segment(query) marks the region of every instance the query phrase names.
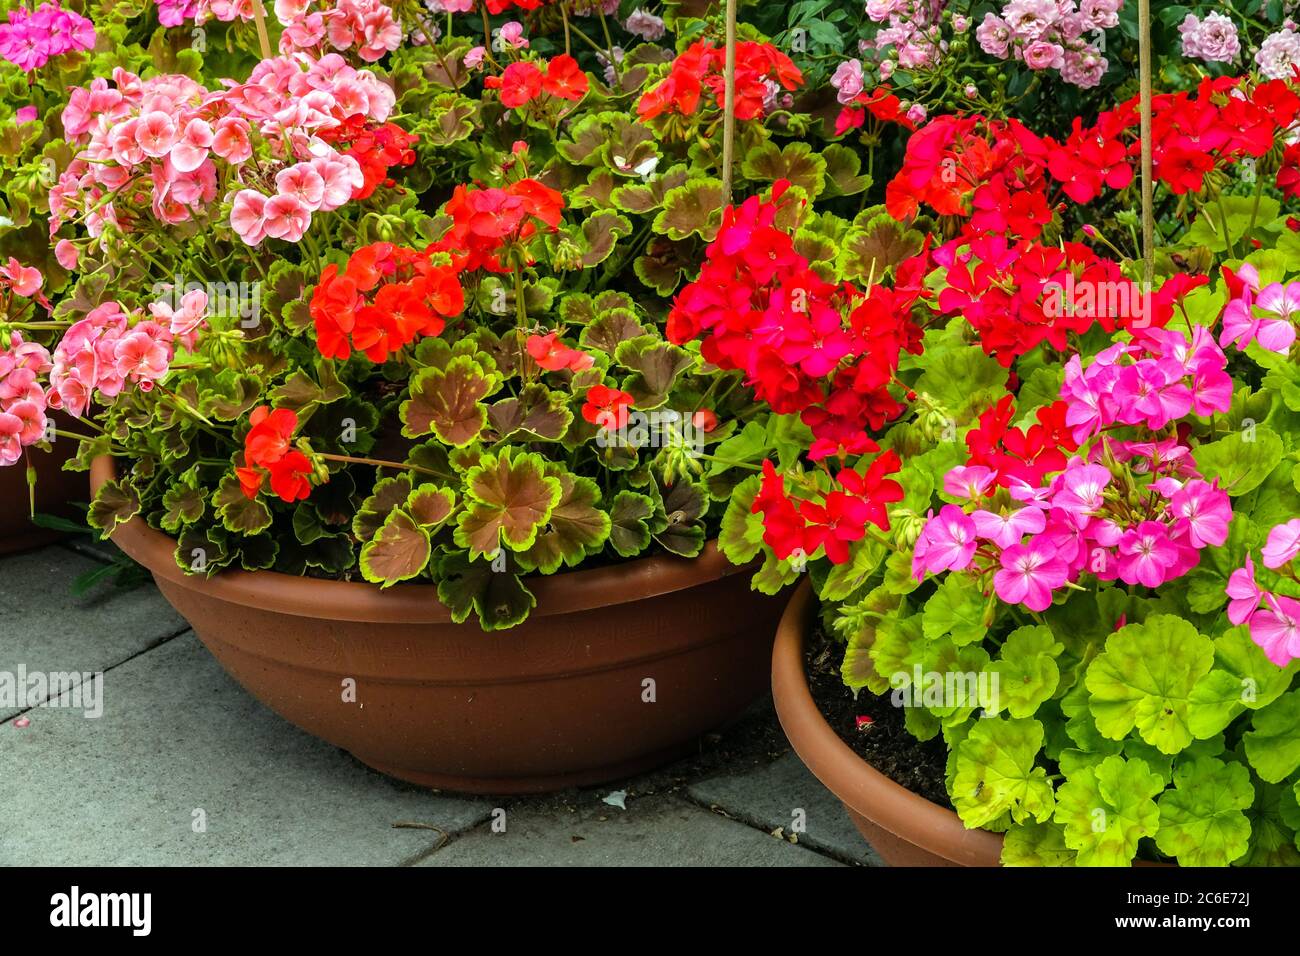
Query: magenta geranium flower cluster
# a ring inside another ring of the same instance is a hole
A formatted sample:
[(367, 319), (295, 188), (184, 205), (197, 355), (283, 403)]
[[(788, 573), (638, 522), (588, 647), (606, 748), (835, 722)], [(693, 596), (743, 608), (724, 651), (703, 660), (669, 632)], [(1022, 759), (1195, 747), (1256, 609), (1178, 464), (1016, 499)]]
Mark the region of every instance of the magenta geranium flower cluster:
[(44, 3), (33, 12), (21, 8), (9, 11), (7, 22), (0, 24), (0, 57), (28, 72), (42, 68), (52, 58), (69, 52), (91, 50), (95, 43), (95, 30), (92, 21), (76, 13), (62, 8), (56, 3)]

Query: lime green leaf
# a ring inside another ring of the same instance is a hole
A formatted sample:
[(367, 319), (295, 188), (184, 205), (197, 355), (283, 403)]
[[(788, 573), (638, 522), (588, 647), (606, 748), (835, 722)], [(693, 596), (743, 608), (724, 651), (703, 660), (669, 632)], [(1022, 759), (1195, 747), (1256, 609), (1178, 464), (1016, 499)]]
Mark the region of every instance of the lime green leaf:
[(969, 644), (982, 640), (988, 629), (984, 619), (986, 601), (976, 581), (969, 576), (958, 574), (949, 574), (926, 604), (924, 611), (924, 632), (927, 638), (934, 639), (947, 635), (958, 646)]
[(1231, 496), (1238, 497), (1256, 489), (1281, 462), (1284, 455), (1283, 440), (1267, 426), (1252, 426), (1246, 430), (1234, 432), (1215, 442), (1199, 446), (1195, 452), (1196, 467), (1207, 481), (1217, 479), (1221, 487)]
[(1292, 774), (1300, 765), (1300, 689), (1288, 693), (1254, 714), (1250, 731), (1244, 734), (1243, 739), (1248, 760), (1262, 779), (1270, 783), (1280, 782)]
[(910, 229), (895, 220), (882, 210), (873, 214), (870, 210), (859, 217), (842, 242), (838, 268), (843, 278), (864, 283), (871, 281), (878, 283), (899, 264), (920, 252), (924, 238), (918, 231)]
[(811, 199), (821, 194), (825, 187), (826, 161), (814, 153), (811, 144), (800, 141), (790, 142), (783, 148), (773, 141), (769, 140), (747, 151), (741, 167), (742, 175), (751, 180), (773, 182), (784, 179), (806, 191)]
[(1065, 844), (1063, 826), (1051, 822), (1033, 823), (1012, 826), (1005, 835), (1000, 862), (1005, 866), (1057, 867), (1074, 865), (1076, 853)]
[(826, 186), (824, 198), (840, 196), (857, 195), (870, 187), (873, 178), (861, 173), (861, 161), (856, 151), (842, 144), (832, 143), (823, 147), (821, 155), (826, 164)]
[(844, 682), (855, 694), (865, 686), (871, 693), (879, 695), (890, 689), (889, 674), (879, 671), (871, 653), (880, 627), (898, 613), (904, 599), (882, 587), (876, 587), (860, 601), (845, 608), (837, 617), (837, 623), (848, 620), (854, 621), (854, 629), (850, 634), (841, 668), (841, 675)]
[(1227, 727), (1232, 720), (1245, 709), (1257, 710), (1270, 704), (1287, 690), (1300, 664), (1295, 662), (1286, 668), (1279, 668), (1270, 661), (1261, 648), (1250, 639), (1248, 629), (1244, 626), (1230, 629), (1214, 640), (1215, 654), (1215, 668), (1197, 683), (1191, 696), (1190, 727), (1195, 738), (1211, 737)]
[(1251, 827), (1244, 811), (1252, 805), (1255, 795), (1247, 768), (1239, 763), (1228, 764), (1213, 758), (1200, 758), (1182, 763), (1174, 769), (1174, 788), (1163, 793), (1159, 801), (1160, 828), (1155, 840), (1162, 853), (1176, 857), (1182, 866), (1225, 866), (1247, 853)]
[(1300, 849), (1297, 845), (1296, 827), (1300, 825), (1300, 810), (1291, 787), (1286, 785), (1262, 784), (1256, 788), (1258, 795), (1252, 808), (1246, 813), (1251, 830), (1249, 853), (1237, 863), (1244, 866), (1300, 867)]
[(1108, 757), (1095, 767), (1082, 767), (1058, 789), (1054, 820), (1065, 827), (1065, 844), (1077, 852), (1077, 864), (1081, 866), (1129, 866), (1134, 858), (1141, 838), (1155, 836), (1160, 824), (1160, 810), (1152, 798), (1164, 789), (1164, 782), (1140, 760), (1128, 760), (1116, 755)]
[(719, 537), (719, 547), (733, 564), (744, 565), (755, 559), (762, 548), (763, 523), (761, 514), (754, 514), (751, 509), (761, 483), (761, 475), (752, 475), (736, 487), (723, 515)]
[(955, 774), (951, 793), (954, 806), (967, 828), (981, 827), (1008, 812), (1017, 824), (1032, 820), (1042, 822), (1052, 817), (1054, 792), (1043, 768), (1034, 766), (1036, 758), (1042, 748), (1044, 736), (1043, 725), (1034, 719), (989, 718), (974, 722), (967, 737), (958, 745)]
[(997, 703), (991, 711), (996, 713), (1006, 709), (1012, 717), (1028, 717), (1033, 715), (1041, 704), (1055, 694), (1060, 676), (1057, 660), (1064, 648), (1055, 638), (1050, 628), (1040, 625), (1020, 627), (1009, 635), (1000, 650), (997, 661), (990, 665), (987, 670), (998, 675), (996, 698)]
[(410, 515), (401, 509), (393, 509), (373, 538), (362, 546), (360, 557), (360, 568), (366, 580), (387, 587), (420, 574), (426, 566), (431, 556), (429, 533)]
[(1108, 638), (1105, 652), (1090, 664), (1085, 680), (1091, 696), (1089, 706), (1099, 731), (1109, 739), (1120, 740), (1136, 727), (1142, 739), (1169, 755), (1185, 748), (1194, 739), (1188, 724), (1189, 702), (1194, 685), (1212, 669), (1215, 645), (1186, 621), (1173, 615), (1152, 615), (1145, 623), (1127, 625)]

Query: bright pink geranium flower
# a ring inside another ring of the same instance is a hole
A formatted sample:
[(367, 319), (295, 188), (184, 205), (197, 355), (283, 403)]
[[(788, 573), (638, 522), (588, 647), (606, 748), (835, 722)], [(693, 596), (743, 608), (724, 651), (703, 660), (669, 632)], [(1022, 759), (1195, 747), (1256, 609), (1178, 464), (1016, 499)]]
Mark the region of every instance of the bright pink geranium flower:
[(1001, 568), (994, 577), (995, 590), (999, 598), (1009, 604), (1023, 604), (1032, 611), (1039, 612), (1046, 610), (1052, 604), (1052, 592), (1066, 583), (1068, 575), (1066, 565), (1059, 557), (1057, 551), (1049, 542), (1036, 538), (1025, 544), (1014, 545), (1001, 553)]
[(155, 110), (141, 116), (138, 124), (134, 129), (135, 141), (147, 157), (160, 158), (168, 154), (177, 141), (178, 135), (175, 122), (169, 114), (161, 110)]
[(138, 384), (142, 391), (149, 391), (155, 382), (166, 376), (171, 358), (171, 350), (164, 338), (165, 331), (155, 323), (142, 323), (116, 342), (113, 353), (116, 371), (124, 379)]
[(996, 485), (997, 473), (985, 466), (958, 466), (948, 471), (944, 479), (944, 490), (948, 495), (972, 500), (984, 497)]
[(1266, 607), (1259, 610), (1250, 618), (1250, 634), (1253, 641), (1263, 649), (1270, 661), (1280, 667), (1285, 667), (1295, 658), (1300, 657), (1300, 601), (1288, 597), (1266, 594), (1265, 599)]
[(1226, 594), (1230, 598), (1227, 615), (1232, 624), (1239, 626), (1249, 621), (1259, 607), (1263, 594), (1255, 580), (1255, 567), (1252, 559), (1247, 555), (1245, 566), (1234, 571), (1229, 578), (1226, 589)]
[(916, 544), (913, 560), (913, 573), (919, 581), (928, 573), (937, 573), (949, 570), (962, 570), (968, 566), (977, 547), (975, 523), (956, 505), (945, 505), (936, 516), (930, 516)]
[(1300, 551), (1300, 518), (1273, 527), (1262, 550), (1264, 565), (1272, 570), (1290, 563)]
[(1140, 584), (1150, 587), (1157, 587), (1174, 576), (1171, 572), (1178, 563), (1180, 556), (1178, 546), (1171, 540), (1168, 528), (1162, 523), (1155, 521), (1145, 521), (1126, 532), (1119, 543), (1119, 577), (1129, 585)]
[(311, 224), (311, 209), (294, 196), (281, 193), (267, 200), (264, 209), (266, 236), (293, 242), (300, 240)]
[(214, 134), (210, 125), (202, 119), (194, 118), (187, 123), (179, 139), (171, 149), (170, 159), (173, 166), (178, 172), (188, 173), (198, 169), (208, 157), (209, 151), (214, 141)]
[(1104, 502), (1103, 492), (1113, 478), (1109, 469), (1101, 465), (1080, 465), (1069, 467), (1061, 476), (1061, 487), (1052, 498), (1052, 506), (1063, 510), (1075, 518), (1088, 518), (1100, 512)]
[(1227, 541), (1232, 515), (1230, 500), (1227, 494), (1214, 485), (1195, 478), (1171, 495), (1169, 508), (1180, 522), (1186, 522), (1190, 542), (1194, 547), (1221, 546)]
[(200, 289), (192, 289), (181, 297), (179, 308), (175, 308), (165, 300), (153, 303), (149, 306), (151, 314), (160, 322), (166, 323), (169, 334), (186, 348), (192, 350), (197, 333), (204, 321), (208, 303), (207, 293)]
[(0, 465), (11, 465), (17, 462), (22, 456), (23, 445), (21, 439), (21, 435), (23, 428), (23, 422), (16, 416), (7, 412), (0, 412)]
[(231, 214), (231, 226), (246, 244), (256, 247), (267, 236), (266, 221), (266, 213), (267, 197), (253, 190), (243, 189), (236, 194), (232, 203)]
[(30, 298), (38, 293), (43, 283), (43, 276), (36, 267), (25, 267), (15, 257), (10, 257), (6, 265), (0, 265), (0, 287), (9, 287), (16, 295), (26, 298)]
[(977, 536), (992, 541), (1000, 547), (1006, 548), (1020, 542), (1026, 534), (1036, 534), (1044, 530), (1046, 522), (1044, 512), (1039, 508), (1030, 506), (1005, 514), (981, 509), (974, 512), (970, 516), (975, 526)]
[(303, 162), (280, 171), (275, 180), (279, 194), (292, 196), (298, 200), (304, 208), (314, 211), (320, 208), (325, 194), (325, 181), (318, 171), (309, 163)]

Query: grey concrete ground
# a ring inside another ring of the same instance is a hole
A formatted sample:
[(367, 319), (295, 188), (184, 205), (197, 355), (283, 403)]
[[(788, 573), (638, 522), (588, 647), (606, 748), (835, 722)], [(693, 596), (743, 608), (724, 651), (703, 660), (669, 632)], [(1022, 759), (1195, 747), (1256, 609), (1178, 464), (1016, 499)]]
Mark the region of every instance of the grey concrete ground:
[[(542, 797), (490, 799), (432, 792), (391, 780), (293, 727), (255, 701), (225, 674), (150, 583), (122, 591), (104, 583), (79, 598), (70, 591), (72, 579), (102, 563), (102, 550), (73, 543), (0, 560), (0, 865), (404, 865), (435, 866), (584, 865), (832, 866), (878, 864), (841, 807), (790, 752), (766, 700), (735, 725), (705, 739), (692, 757), (638, 778)], [(70, 684), (48, 691), (62, 707), (44, 706), (45, 699), (4, 702), (3, 680), (21, 672), (103, 672), (102, 691)]]

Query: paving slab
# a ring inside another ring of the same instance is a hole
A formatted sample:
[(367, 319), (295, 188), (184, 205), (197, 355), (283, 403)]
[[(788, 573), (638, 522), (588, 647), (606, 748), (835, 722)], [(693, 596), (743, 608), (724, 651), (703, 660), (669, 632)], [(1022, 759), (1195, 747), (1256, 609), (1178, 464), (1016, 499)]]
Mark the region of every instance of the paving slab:
[(836, 861), (671, 795), (627, 799), (625, 810), (602, 802), (603, 793), (588, 791), (574, 812), (504, 804), (496, 820), (504, 821), (504, 830), (494, 830), (492, 820), (461, 836), (417, 863), (421, 866), (711, 866), (839, 866)]
[[(119, 590), (106, 583), (81, 596), (72, 595), (71, 584), (79, 575), (103, 566), (102, 562), (57, 545), (30, 553), (0, 558), (0, 672), (9, 675), (56, 672), (71, 675), (74, 683), (84, 673), (102, 672), (184, 631), (188, 626), (152, 585)], [(0, 722), (27, 708), (5, 704), (9, 695), (0, 696)], [(27, 706), (41, 701), (26, 700)]]
[(454, 835), (488, 818), (490, 802), (441, 796), (382, 777), (341, 751), (302, 732), (263, 707), (230, 679), (190, 632), (106, 672), (103, 684), (104, 714), (96, 720), (64, 706), (29, 710), (30, 726), (0, 725), (0, 865), (397, 865), (424, 856), (443, 839), (434, 830), (392, 826), (411, 822), (439, 827)]
[(786, 833), (797, 832), (799, 844), (831, 854), (843, 860), (864, 865), (885, 865), (855, 828), (840, 801), (816, 779), (794, 753), (790, 753), (755, 770), (717, 775), (690, 785), (686, 791), (691, 798), (708, 807), (717, 807), (736, 819), (768, 831), (780, 828)]

